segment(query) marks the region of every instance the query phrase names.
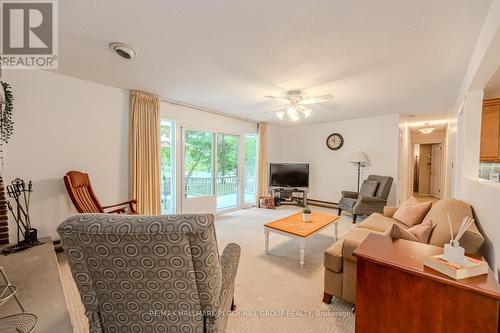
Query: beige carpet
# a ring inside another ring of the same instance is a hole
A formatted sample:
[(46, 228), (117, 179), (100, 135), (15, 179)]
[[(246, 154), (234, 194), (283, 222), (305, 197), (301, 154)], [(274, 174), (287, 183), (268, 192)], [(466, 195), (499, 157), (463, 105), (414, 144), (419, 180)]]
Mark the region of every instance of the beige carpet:
[[(272, 210), (252, 208), (218, 216), (216, 220), (217, 237), (221, 250), (227, 243), (236, 242), (243, 248), (236, 282), (235, 299), (238, 308), (229, 319), (228, 332), (242, 333), (253, 332), (269, 333), (286, 332), (294, 333), (323, 332), (354, 332), (354, 316), (351, 312), (351, 305), (334, 299), (330, 305), (322, 304), (323, 286), (323, 271), (322, 260), (324, 250), (333, 243), (334, 229), (332, 225), (306, 241), (305, 268), (300, 268), (298, 262), (299, 251), (297, 240), (275, 234), (270, 234), (270, 256), (265, 256), (263, 224), (299, 211), (298, 207), (280, 207), (280, 209)], [(75, 285), (63, 254), (59, 254), (60, 272), (73, 326), (75, 332), (88, 332), (87, 324)], [(343, 216), (339, 224), (339, 236), (344, 235), (354, 227), (349, 217)], [(336, 210), (316, 207), (312, 210), (319, 210), (335, 214)]]

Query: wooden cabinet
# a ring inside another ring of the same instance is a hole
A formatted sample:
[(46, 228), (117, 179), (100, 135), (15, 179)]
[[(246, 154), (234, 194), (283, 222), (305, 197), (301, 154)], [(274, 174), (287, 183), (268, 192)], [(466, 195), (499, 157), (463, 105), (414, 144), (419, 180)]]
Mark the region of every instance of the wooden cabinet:
[(423, 265), (424, 258), (443, 253), (443, 248), (400, 239), (395, 240), (383, 235), (370, 234), (354, 252), (357, 262), (356, 318), (355, 322), (356, 332), (387, 333), (420, 333), (467, 332), (497, 333), (499, 326), (500, 287), (491, 271), (487, 274), (460, 280), (455, 280), (446, 276)]
[(486, 162), (500, 162), (500, 99), (494, 99), (490, 100), (485, 100), (483, 103), (481, 130), (480, 160)]

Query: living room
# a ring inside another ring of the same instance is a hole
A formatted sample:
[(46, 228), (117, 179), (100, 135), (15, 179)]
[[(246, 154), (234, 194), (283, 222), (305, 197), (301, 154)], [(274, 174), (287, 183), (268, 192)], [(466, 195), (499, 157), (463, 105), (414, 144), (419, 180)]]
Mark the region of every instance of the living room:
[[(325, 332), (498, 331), (500, 295), (500, 232), (497, 226), (500, 164), (500, 0), (343, 2), (277, 1), (202, 2), (104, 1), (67, 2), (46, 0), (32, 8), (17, 1), (0, 1), (4, 16), (0, 77), (2, 184), (0, 188), (0, 332), (47, 332)], [(440, 254), (451, 266), (470, 258), (483, 271), (454, 279), (427, 261)], [(416, 311), (429, 320), (416, 321)], [(37, 46), (25, 51), (25, 43)], [(39, 29), (50, 22), (50, 30)]]

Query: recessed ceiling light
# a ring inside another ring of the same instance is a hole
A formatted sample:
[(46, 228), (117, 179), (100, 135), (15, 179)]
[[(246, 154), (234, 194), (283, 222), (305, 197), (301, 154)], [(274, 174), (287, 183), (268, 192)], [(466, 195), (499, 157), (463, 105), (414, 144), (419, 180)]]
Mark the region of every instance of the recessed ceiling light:
[(428, 122), (424, 124), (425, 127), (418, 130), (419, 131), (424, 134), (429, 134), (433, 132), (435, 128), (431, 127), (430, 128), (430, 123)]
[(131, 46), (124, 43), (116, 42), (114, 42), (109, 44), (109, 48), (114, 52), (119, 55), (119, 56), (128, 60), (132, 59), (136, 54), (137, 53)]

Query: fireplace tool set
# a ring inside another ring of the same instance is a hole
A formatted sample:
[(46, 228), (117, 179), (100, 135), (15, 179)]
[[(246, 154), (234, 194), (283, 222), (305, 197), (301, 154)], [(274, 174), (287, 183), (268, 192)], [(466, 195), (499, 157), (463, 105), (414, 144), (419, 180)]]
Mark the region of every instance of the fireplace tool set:
[(7, 205), (17, 225), (17, 244), (6, 247), (1, 251), (5, 254), (13, 253), (41, 244), (37, 237), (37, 229), (31, 227), (29, 212), (30, 201), (32, 190), (32, 183), (30, 180), (27, 185), (22, 179), (17, 178), (11, 182), (11, 185), (6, 186), (7, 195), (14, 200), (15, 207), (14, 209), (8, 200)]

